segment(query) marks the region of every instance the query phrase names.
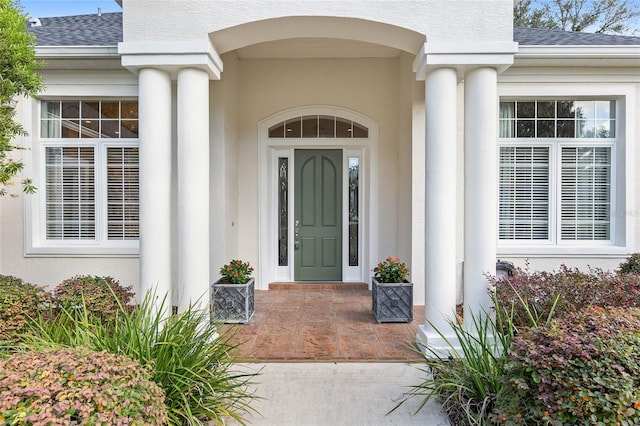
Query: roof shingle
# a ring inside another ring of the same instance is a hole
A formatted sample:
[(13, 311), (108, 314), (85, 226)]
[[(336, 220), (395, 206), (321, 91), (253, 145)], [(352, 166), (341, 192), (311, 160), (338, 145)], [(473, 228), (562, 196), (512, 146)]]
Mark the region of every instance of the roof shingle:
[(40, 18), (41, 26), (28, 28), (37, 36), (37, 46), (114, 46), (123, 40), (122, 12), (100, 14)]
[[(37, 36), (37, 46), (114, 46), (123, 41), (122, 12), (111, 13), (44, 18), (40, 19), (42, 26), (28, 28)], [(640, 37), (599, 34), (532, 28), (514, 28), (514, 41), (525, 46), (552, 46), (556, 45), (565, 46), (575, 45), (582, 46), (640, 45)]]

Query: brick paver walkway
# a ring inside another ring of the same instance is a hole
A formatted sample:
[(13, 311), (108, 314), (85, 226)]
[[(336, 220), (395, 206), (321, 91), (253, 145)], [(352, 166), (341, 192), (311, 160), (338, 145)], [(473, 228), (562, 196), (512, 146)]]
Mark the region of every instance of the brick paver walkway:
[(424, 306), (414, 306), (413, 323), (377, 323), (371, 312), (371, 293), (365, 285), (351, 284), (292, 284), (271, 286), (282, 288), (255, 292), (255, 314), (249, 323), (235, 326), (237, 333), (234, 338), (240, 343), (241, 356), (249, 361), (264, 362), (304, 361), (335, 362), (407, 362), (420, 360), (420, 356), (412, 350), (411, 346), (414, 342), (420, 319), (424, 318)]

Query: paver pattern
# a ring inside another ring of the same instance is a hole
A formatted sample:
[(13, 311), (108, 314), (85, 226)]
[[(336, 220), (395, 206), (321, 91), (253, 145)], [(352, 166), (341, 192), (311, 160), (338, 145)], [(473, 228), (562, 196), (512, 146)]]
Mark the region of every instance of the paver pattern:
[(413, 323), (377, 323), (371, 312), (371, 293), (365, 284), (296, 284), (272, 284), (270, 291), (255, 290), (255, 314), (249, 323), (232, 326), (237, 333), (234, 338), (239, 345), (241, 358), (246, 361), (263, 362), (407, 362), (420, 360), (420, 356), (412, 348), (420, 321), (424, 316), (424, 306), (414, 306)]

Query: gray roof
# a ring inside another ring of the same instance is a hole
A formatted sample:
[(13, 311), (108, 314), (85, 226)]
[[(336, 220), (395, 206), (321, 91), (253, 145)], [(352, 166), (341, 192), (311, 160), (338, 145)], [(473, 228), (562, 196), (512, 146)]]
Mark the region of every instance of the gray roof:
[(521, 45), (528, 46), (543, 46), (564, 45), (588, 46), (623, 45), (640, 45), (640, 37), (634, 37), (626, 36), (565, 31), (534, 28), (514, 28), (514, 40)]
[(40, 18), (41, 26), (28, 28), (37, 36), (37, 46), (115, 46), (123, 40), (122, 12), (110, 13), (83, 15)]
[[(114, 46), (123, 40), (122, 17), (122, 12), (105, 13), (100, 16), (96, 14), (59, 17), (40, 18), (42, 26), (29, 28), (37, 37), (37, 46)], [(618, 45), (640, 45), (640, 37), (635, 37), (599, 34), (532, 28), (514, 28), (514, 40), (521, 45), (530, 46), (576, 45), (591, 46)]]

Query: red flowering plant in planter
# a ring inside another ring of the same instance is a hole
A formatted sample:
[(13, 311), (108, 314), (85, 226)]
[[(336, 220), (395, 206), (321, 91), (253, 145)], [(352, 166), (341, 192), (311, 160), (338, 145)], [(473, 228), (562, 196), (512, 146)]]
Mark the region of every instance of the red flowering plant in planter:
[(244, 262), (238, 259), (234, 259), (229, 262), (221, 267), (219, 272), (222, 278), (221, 277), (220, 283), (243, 284), (247, 282), (251, 276), (253, 269), (248, 262)]
[(383, 261), (378, 263), (378, 264), (373, 270), (375, 279), (381, 283), (401, 283), (405, 281), (408, 276), (409, 271), (404, 262), (403, 262), (398, 258), (394, 258), (390, 256)]

